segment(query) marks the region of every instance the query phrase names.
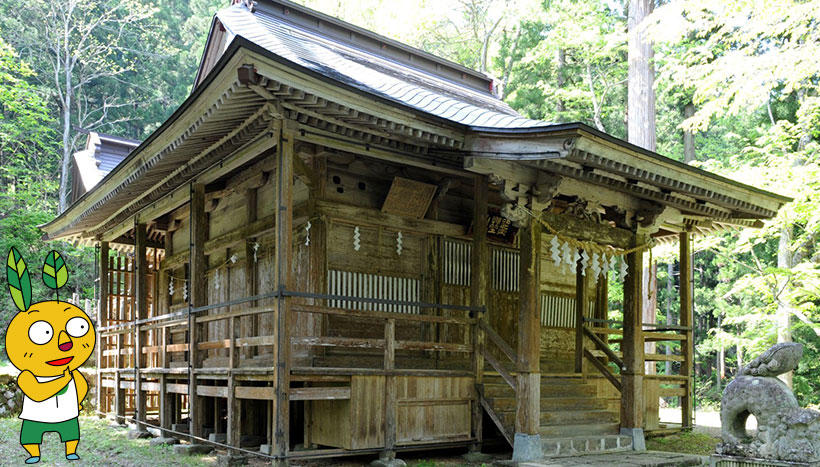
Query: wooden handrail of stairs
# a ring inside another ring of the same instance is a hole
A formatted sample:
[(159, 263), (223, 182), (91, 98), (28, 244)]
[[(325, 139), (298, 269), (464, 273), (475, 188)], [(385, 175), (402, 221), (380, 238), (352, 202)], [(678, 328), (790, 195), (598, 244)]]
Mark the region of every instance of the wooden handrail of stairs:
[(620, 393), (622, 390), (622, 384), (614, 374), (609, 370), (607, 366), (591, 353), (588, 349), (584, 349), (584, 355), (600, 372)]
[(598, 336), (591, 332), (587, 326), (583, 326), (583, 330), (585, 335), (594, 343), (597, 349), (605, 353), (610, 360), (615, 363), (618, 367), (622, 369), (624, 368), (624, 364), (622, 359), (616, 355), (614, 351), (602, 340)]

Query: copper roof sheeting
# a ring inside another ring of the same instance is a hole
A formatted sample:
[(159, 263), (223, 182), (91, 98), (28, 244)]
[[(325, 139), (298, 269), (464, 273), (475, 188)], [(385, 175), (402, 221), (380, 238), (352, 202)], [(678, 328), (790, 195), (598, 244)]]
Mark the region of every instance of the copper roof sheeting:
[(427, 72), (342, 43), (287, 22), (259, 8), (251, 12), (241, 3), (217, 12), (217, 19), (231, 35), (243, 37), (280, 57), (320, 74), (361, 90), (413, 108), (428, 114), (443, 118), (457, 124), (493, 128), (522, 128), (544, 126), (548, 123), (522, 117), (502, 101), (488, 93), (482, 93)]

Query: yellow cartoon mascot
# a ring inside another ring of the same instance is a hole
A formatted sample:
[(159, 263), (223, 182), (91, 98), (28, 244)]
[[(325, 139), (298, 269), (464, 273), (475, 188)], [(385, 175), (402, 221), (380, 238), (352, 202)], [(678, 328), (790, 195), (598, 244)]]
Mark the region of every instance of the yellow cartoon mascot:
[(59, 300), (59, 290), (68, 280), (68, 272), (62, 256), (56, 251), (49, 252), (43, 266), (43, 280), (46, 286), (57, 291), (57, 300), (31, 303), (32, 290), (30, 277), (24, 260), (17, 250), (12, 248), (9, 253), (7, 267), (9, 289), (13, 300), (19, 311), (9, 324), (6, 334), (5, 345), (9, 360), (20, 372), (17, 382), (23, 393), (21, 443), (30, 456), (25, 462), (30, 465), (39, 462), (43, 433), (56, 431), (65, 444), (66, 460), (78, 460), (77, 449), (80, 437), (78, 417), (82, 402), (88, 391), (87, 381), (78, 369), (92, 354), (96, 339), (92, 321), (83, 310), (72, 304)]

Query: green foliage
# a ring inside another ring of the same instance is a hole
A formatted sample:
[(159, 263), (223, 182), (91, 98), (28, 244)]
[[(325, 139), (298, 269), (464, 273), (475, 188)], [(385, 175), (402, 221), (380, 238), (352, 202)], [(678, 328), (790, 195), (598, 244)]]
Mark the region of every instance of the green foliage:
[(13, 301), (20, 311), (25, 311), (29, 308), (32, 298), (32, 290), (30, 277), (25, 260), (16, 249), (12, 247), (9, 251), (7, 266), (7, 278), (9, 290)]
[(504, 91), (508, 103), (528, 117), (556, 122), (586, 122), (602, 130), (621, 137), (625, 136), (624, 110), (626, 99), (626, 20), (621, 9), (612, 9), (614, 3), (595, 0), (579, 2), (571, 0), (556, 0), (543, 3), (538, 21), (528, 20), (522, 21), (517, 28), (503, 32), (496, 68), (505, 69), (505, 76), (510, 75)]

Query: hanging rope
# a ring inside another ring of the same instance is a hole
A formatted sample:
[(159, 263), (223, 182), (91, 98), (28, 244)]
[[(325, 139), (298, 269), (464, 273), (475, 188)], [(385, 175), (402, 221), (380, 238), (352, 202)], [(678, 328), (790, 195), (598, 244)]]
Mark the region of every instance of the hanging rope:
[(562, 234), (543, 219), (527, 208), (520, 205), (516, 208), (521, 210), (540, 223), (548, 232), (564, 242), (577, 249), (599, 253), (609, 256), (623, 256), (632, 253), (650, 250), (655, 246), (655, 241), (651, 240), (644, 244), (628, 249), (618, 248), (610, 245), (602, 244), (592, 241), (582, 241)]

